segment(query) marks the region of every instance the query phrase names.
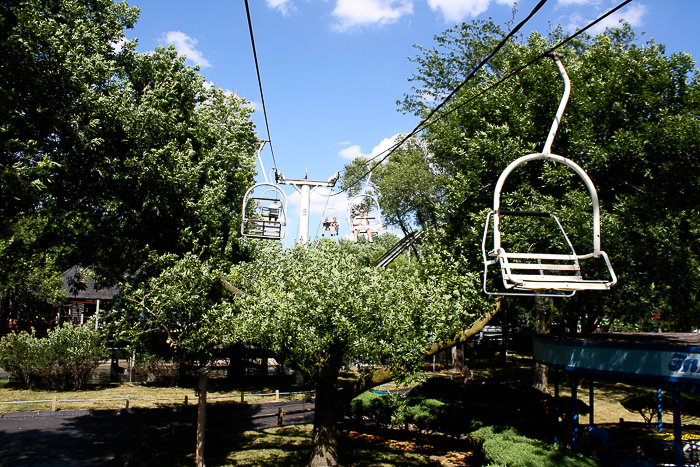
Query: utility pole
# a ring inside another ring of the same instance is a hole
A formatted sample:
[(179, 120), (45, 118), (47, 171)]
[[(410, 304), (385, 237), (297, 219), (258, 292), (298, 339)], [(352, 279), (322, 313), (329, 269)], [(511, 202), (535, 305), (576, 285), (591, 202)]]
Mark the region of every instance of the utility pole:
[(339, 177), (339, 171), (326, 181), (316, 181), (305, 179), (298, 180), (286, 179), (282, 173), (276, 171), (276, 182), (279, 184), (291, 185), (301, 194), (300, 205), (299, 240), (306, 243), (309, 239), (309, 226), (310, 204), (310, 196), (313, 191), (320, 187), (326, 187), (333, 188)]

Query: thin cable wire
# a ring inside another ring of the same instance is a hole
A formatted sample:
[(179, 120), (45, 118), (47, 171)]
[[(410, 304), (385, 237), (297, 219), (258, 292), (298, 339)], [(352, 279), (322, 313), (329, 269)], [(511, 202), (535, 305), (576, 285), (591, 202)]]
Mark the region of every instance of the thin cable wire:
[(381, 155), (387, 152), (389, 153), (385, 156), (363, 175), (359, 178), (351, 183), (344, 191), (358, 183), (366, 177), (375, 168), (395, 151), (398, 147), (402, 146), (405, 142), (417, 133), (424, 127), (434, 114), (438, 112), (450, 99), (472, 79), (479, 70), (488, 63), (491, 59), (506, 43), (515, 34), (541, 9), (548, 0), (540, 0), (524, 20), (523, 20), (503, 39), (499, 42), (492, 52), (481, 61), (470, 73), (443, 101), (430, 111), (428, 115), (410, 132), (403, 137), (400, 142), (380, 153), (371, 160), (374, 160)]
[(264, 97), (262, 84), (258, 60), (255, 43), (251, 18), (248, 0), (245, 0), (245, 4), (253, 52), (259, 87), (263, 111), (267, 132), (267, 138), (269, 142), (274, 165), (278, 167), (276, 162), (270, 134), (269, 124)]
[(462, 103), (450, 109), (431, 122), (425, 125), (424, 129), (438, 122), (452, 113), (470, 103), (477, 98), (489, 91), (493, 89), (543, 58), (549, 56), (554, 52), (596, 24), (634, 0), (626, 0), (596, 20), (567, 38), (555, 46), (543, 52), (533, 59), (512, 72)]
[(435, 111), (441, 107), (450, 99), (454, 96), (456, 92), (468, 82), (474, 75), (504, 44), (524, 23), (528, 21), (535, 12), (542, 6), (544, 2), (540, 2), (525, 20), (517, 25), (514, 30), (499, 43), (496, 49), (474, 69), (466, 79), (453, 91), (425, 118), (405, 137), (399, 142), (373, 157), (370, 161), (374, 160), (383, 154), (388, 153), (383, 157), (367, 172), (338, 193), (347, 190), (361, 181), (373, 170), (391, 155), (411, 137), (417, 133), (431, 126), (460, 108), (466, 105), (485, 93), (495, 88), (518, 73), (545, 57), (549, 55), (601, 21), (633, 1), (634, 0), (626, 0), (621, 3), (601, 16), (597, 19), (575, 33), (565, 39), (557, 45), (542, 53), (532, 60), (511, 73), (466, 101), (444, 113), (431, 122), (427, 121), (437, 112)]

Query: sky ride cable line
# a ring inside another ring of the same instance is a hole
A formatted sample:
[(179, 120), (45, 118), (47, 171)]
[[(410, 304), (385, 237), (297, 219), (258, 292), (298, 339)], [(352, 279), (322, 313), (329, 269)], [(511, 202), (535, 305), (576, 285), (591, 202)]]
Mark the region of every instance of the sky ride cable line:
[(344, 191), (358, 183), (368, 175), (397, 149), (426, 126), (429, 120), (461, 89), (470, 81), (480, 69), (484, 67), (507, 42), (515, 34), (543, 7), (547, 0), (540, 0), (535, 6), (524, 20), (523, 20), (503, 39), (499, 43), (490, 54), (483, 59), (470, 73), (442, 102), (432, 109), (426, 117), (422, 119), (416, 127), (402, 138), (400, 142), (389, 148), (368, 161), (369, 162), (373, 161), (386, 152), (387, 154), (371, 167), (366, 173), (356, 180), (351, 183)]
[(484, 89), (467, 100), (443, 113), (431, 122), (425, 125), (424, 129), (436, 123), (442, 119), (468, 104), (489, 91), (495, 88), (501, 84), (537, 62), (543, 58), (551, 56), (557, 50), (604, 19), (634, 0), (626, 0), (621, 3), (597, 19), (551, 48), (541, 53), (533, 59), (502, 78)]
[(260, 72), (254, 37), (251, 17), (248, 0), (245, 0), (245, 4), (248, 23), (253, 53), (257, 75), (263, 111), (267, 133), (267, 139), (270, 145), (270, 148), (275, 168), (277, 168), (274, 152), (271, 139), (268, 119), (266, 109)]
[(548, 0), (542, 0), (535, 7), (528, 16), (515, 27), (496, 47), (492, 53), (479, 63), (476, 67), (455, 90), (454, 90), (437, 106), (409, 133), (397, 143), (373, 157), (367, 162), (371, 162), (384, 155), (381, 159), (372, 166), (370, 170), (348, 185), (344, 190), (340, 190), (337, 195), (360, 182), (385, 160), (414, 135), (432, 125), (496, 87), (528, 67), (549, 55), (609, 16), (633, 1), (634, 0), (625, 0), (583, 28), (568, 37), (553, 47), (542, 53), (532, 60), (464, 102), (445, 112), (429, 122), (433, 115), (449, 101), (466, 83), (472, 79), (476, 72), (484, 66), (502, 47)]

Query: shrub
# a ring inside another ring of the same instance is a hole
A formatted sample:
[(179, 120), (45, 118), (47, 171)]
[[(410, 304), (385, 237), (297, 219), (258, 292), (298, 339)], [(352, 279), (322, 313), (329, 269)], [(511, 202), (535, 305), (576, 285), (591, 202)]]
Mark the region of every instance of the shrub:
[(179, 375), (179, 365), (172, 361), (165, 361), (162, 357), (152, 354), (141, 354), (138, 358), (138, 365), (146, 368), (149, 380), (160, 386), (165, 386), (169, 387), (174, 386), (178, 383)]
[(52, 388), (72, 387), (76, 389), (82, 389), (100, 361), (107, 357), (107, 351), (102, 333), (89, 327), (75, 327), (69, 323), (60, 328), (49, 331), (47, 338), (40, 339), (33, 334), (25, 333), (11, 334), (0, 340), (0, 366), (13, 376), (19, 379), (24, 387), (28, 387), (33, 379), (40, 377), (46, 378)]
[(45, 351), (44, 357), (48, 363), (53, 363), (57, 368), (56, 373), (61, 375), (64, 386), (72, 386), (76, 389), (83, 389), (92, 372), (96, 369), (100, 362), (108, 357), (107, 349), (101, 332), (88, 326), (74, 326), (70, 324), (65, 325), (49, 332), (43, 343)]
[(30, 386), (32, 379), (36, 376), (39, 367), (38, 350), (38, 341), (34, 334), (23, 331), (18, 333), (12, 333), (4, 337), (0, 342), (0, 366), (12, 376), (20, 381), (22, 387), (27, 388)]
[(469, 432), (471, 428), (471, 421), (468, 413), (468, 409), (459, 404), (443, 402), (435, 399), (419, 398), (406, 398), (397, 394), (379, 394), (369, 391), (354, 399), (350, 405), (350, 415), (355, 418), (361, 420), (369, 419), (381, 426), (407, 426), (412, 425), (419, 431), (424, 433), (433, 431), (447, 433), (454, 435)]
[(398, 396), (377, 394), (372, 391), (367, 391), (351, 401), (350, 406), (350, 415), (355, 418), (361, 420), (368, 418), (372, 420), (380, 426), (387, 426), (392, 425), (392, 417), (394, 413), (399, 407), (401, 403)]
[(403, 405), (398, 407), (393, 416), (394, 423), (399, 425), (404, 424), (415, 426), (418, 431), (423, 432), (440, 432), (458, 436), (471, 430), (471, 421), (468, 413), (468, 409), (460, 404), (440, 401), (435, 399), (417, 398), (413, 399), (407, 399)]
[[(658, 404), (659, 402), (657, 393), (648, 391), (636, 393), (626, 397), (620, 402), (624, 408), (631, 412), (636, 412), (640, 414), (648, 425), (652, 423), (658, 414)], [(697, 417), (700, 413), (700, 400), (696, 394), (686, 393), (682, 392), (680, 396), (682, 407), (682, 411), (685, 416)], [(673, 398), (672, 393), (662, 392), (661, 407), (663, 411), (673, 411)]]
[(473, 440), (481, 444), (485, 459), (488, 467), (528, 467), (532, 466), (545, 467), (562, 467), (597, 466), (596, 462), (579, 453), (575, 453), (541, 441), (525, 437), (512, 428), (488, 426), (472, 432), (470, 436)]

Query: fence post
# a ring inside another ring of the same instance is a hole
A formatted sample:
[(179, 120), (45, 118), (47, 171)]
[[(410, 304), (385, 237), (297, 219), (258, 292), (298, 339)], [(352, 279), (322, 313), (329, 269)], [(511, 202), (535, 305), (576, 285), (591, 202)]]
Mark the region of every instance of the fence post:
[(275, 400), (277, 401), (281, 400), (279, 398), (280, 392), (278, 388), (275, 392)]
[(284, 426), (284, 409), (281, 407), (279, 407), (278, 410), (278, 415), (277, 426), (280, 427)]
[(240, 401), (241, 403), (245, 403), (245, 396), (243, 391), (241, 391), (241, 396)]
[(127, 393), (125, 407), (127, 409), (129, 409), (130, 403), (130, 395), (128, 394)]
[(196, 440), (196, 467), (205, 467), (204, 456), (205, 440), (206, 418), (206, 408), (207, 384), (208, 374), (212, 368), (205, 366), (196, 371), (199, 376), (199, 385), (198, 387), (199, 391), (197, 427)]
[(53, 399), (51, 407), (51, 411), (53, 412), (56, 411), (57, 396), (54, 396)]
[(188, 404), (188, 395), (185, 395), (184, 401), (184, 405), (187, 406)]

